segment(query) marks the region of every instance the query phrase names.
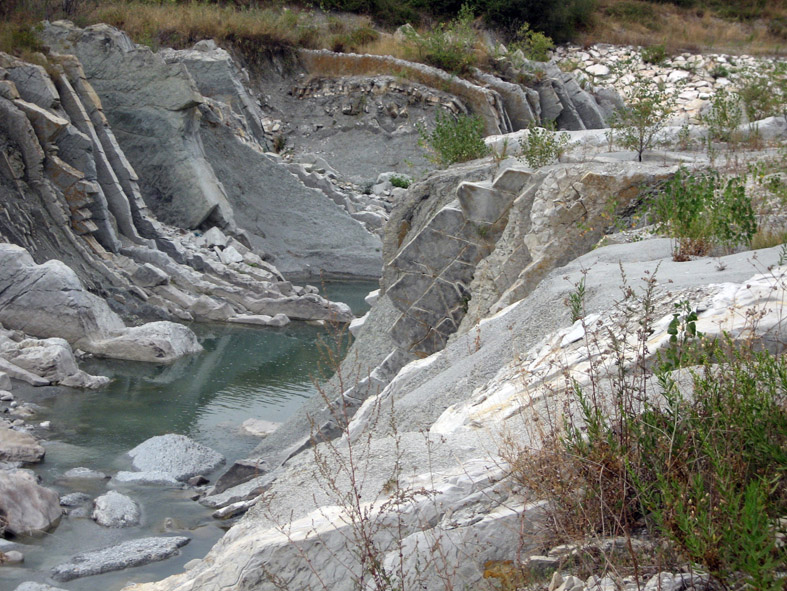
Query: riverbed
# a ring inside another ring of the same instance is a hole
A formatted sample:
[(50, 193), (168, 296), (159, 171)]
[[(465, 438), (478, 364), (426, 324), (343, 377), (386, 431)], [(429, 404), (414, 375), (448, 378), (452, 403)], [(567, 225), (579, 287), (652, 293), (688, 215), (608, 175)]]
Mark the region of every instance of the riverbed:
[[(16, 398), (39, 405), (38, 414), (28, 422), (52, 421), (44, 441), (46, 461), (33, 468), (46, 486), (54, 488), (62, 495), (77, 491), (96, 496), (108, 491), (107, 480), (63, 480), (62, 475), (67, 470), (81, 465), (110, 475), (131, 468), (126, 452), (148, 438), (167, 433), (181, 433), (224, 454), (228, 464), (247, 456), (260, 440), (240, 429), (244, 420), (252, 418), (281, 423), (314, 393), (323, 346), (333, 342), (336, 331), (298, 321), (279, 329), (199, 324), (191, 325), (206, 351), (168, 366), (90, 359), (81, 366), (90, 373), (112, 377), (112, 383), (99, 391), (83, 391), (60, 387), (18, 388)], [(149, 485), (113, 485), (109, 487), (132, 497), (142, 507), (142, 525), (129, 528), (112, 529), (99, 526), (88, 517), (64, 517), (56, 530), (36, 539), (21, 540), (26, 563), (19, 567), (0, 567), (0, 590), (13, 590), (21, 581), (47, 582), (48, 570), (77, 553), (151, 535), (186, 535), (192, 539), (176, 557), (146, 566), (56, 584), (73, 591), (115, 591), (132, 582), (152, 581), (180, 571), (188, 560), (203, 557), (222, 534), (226, 524), (210, 517), (211, 511), (191, 499), (194, 489), (175, 489)], [(375, 282), (327, 282), (320, 291), (328, 298), (347, 303), (359, 317), (369, 308), (362, 298), (378, 286)]]

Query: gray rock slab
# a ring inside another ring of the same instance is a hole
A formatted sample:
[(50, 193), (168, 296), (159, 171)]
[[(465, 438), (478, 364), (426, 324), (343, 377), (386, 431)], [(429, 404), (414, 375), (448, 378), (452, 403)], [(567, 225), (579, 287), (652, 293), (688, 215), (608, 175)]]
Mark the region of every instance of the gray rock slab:
[(85, 493), (81, 492), (75, 492), (64, 495), (60, 499), (60, 505), (66, 507), (76, 507), (84, 505), (91, 501), (91, 496)]
[(169, 363), (183, 356), (197, 353), (202, 351), (202, 347), (198, 342), (195, 334), (186, 326), (168, 321), (158, 321), (135, 327), (126, 328), (120, 331), (118, 335), (102, 340), (93, 341), (81, 346), (86, 350), (98, 356), (137, 361), (160, 363)]
[(10, 362), (48, 380), (52, 383), (70, 387), (95, 389), (100, 388), (109, 383), (109, 378), (101, 376), (92, 376), (79, 369), (71, 347), (65, 339), (59, 338), (49, 338), (45, 339), (27, 339), (21, 342), (13, 349), (7, 349), (0, 354)]
[(225, 458), (219, 453), (185, 436), (176, 434), (168, 434), (150, 438), (128, 452), (131, 457), (134, 467), (141, 471), (160, 471), (170, 474), (179, 481), (185, 481), (198, 474), (208, 474), (225, 462)]
[(25, 582), (16, 587), (15, 591), (67, 591), (59, 587), (54, 587), (47, 584), (40, 583), (34, 582)]
[(54, 580), (64, 582), (83, 577), (110, 572), (143, 565), (167, 559), (177, 553), (179, 548), (185, 545), (191, 540), (187, 537), (149, 537), (126, 542), (116, 545), (75, 555), (69, 562), (58, 565), (52, 569), (51, 575)]
[(239, 141), (227, 127), (221, 126), (200, 130), (203, 144), (217, 176), (221, 179), (233, 208), (235, 221), (239, 227), (247, 232), (253, 249), (271, 254), (278, 269), (286, 276), (318, 276), (321, 271), (336, 275), (379, 276), (382, 261), (380, 240), (335, 203), (320, 190), (308, 188), (280, 162)]
[(106, 302), (85, 290), (75, 272), (61, 261), (51, 260), (38, 266), (30, 254), (23, 248), (10, 244), (0, 244), (0, 322), (7, 328), (19, 330), (36, 337), (61, 337), (72, 343), (106, 337), (113, 331), (123, 329), (124, 325), (119, 316), (110, 310)]
[(15, 379), (22, 381), (34, 386), (45, 386), (50, 384), (49, 380), (48, 380), (30, 372), (0, 357), (0, 369), (8, 375)]

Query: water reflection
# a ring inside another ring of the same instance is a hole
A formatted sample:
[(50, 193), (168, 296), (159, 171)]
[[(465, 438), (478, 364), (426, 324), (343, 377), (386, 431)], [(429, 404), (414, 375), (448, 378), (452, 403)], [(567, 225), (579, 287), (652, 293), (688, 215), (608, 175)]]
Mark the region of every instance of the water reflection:
[[(54, 486), (62, 495), (77, 489), (100, 495), (106, 482), (68, 483), (59, 479), (63, 472), (76, 466), (87, 466), (110, 473), (130, 467), (125, 452), (151, 436), (173, 432), (185, 434), (223, 453), (229, 461), (245, 456), (256, 444), (258, 439), (239, 433), (238, 426), (249, 417), (279, 422), (291, 415), (306, 397), (316, 392), (312, 381), (321, 359), (318, 341), (330, 332), (301, 322), (279, 329), (244, 328), (215, 325), (193, 325), (206, 352), (167, 366), (94, 359), (82, 366), (86, 371), (114, 378), (107, 388), (95, 392), (56, 387), (22, 388), (25, 400), (32, 400), (44, 407), (36, 420), (53, 420), (44, 463), (34, 467), (46, 486)], [(11, 589), (24, 580), (44, 581), (50, 568), (73, 554), (75, 548), (88, 549), (102, 547), (128, 538), (161, 534), (160, 524), (170, 517), (182, 525), (181, 531), (192, 538), (179, 557), (144, 567), (79, 580), (60, 585), (70, 591), (114, 591), (133, 581), (153, 580), (180, 571), (187, 560), (203, 556), (221, 533), (205, 508), (188, 500), (188, 491), (131, 485), (120, 488), (141, 504), (143, 515), (143, 525), (119, 530), (101, 528), (88, 519), (65, 519), (56, 530), (24, 547), (25, 568), (0, 569), (0, 589)], [(377, 286), (369, 281), (326, 285), (328, 297), (348, 303), (358, 316), (368, 309), (362, 297)]]
[[(173, 432), (186, 434), (216, 449), (231, 459), (243, 456), (255, 444), (238, 431), (238, 427), (247, 417), (279, 422), (291, 415), (304, 399), (315, 392), (313, 381), (317, 374), (321, 354), (319, 340), (332, 340), (330, 331), (303, 323), (294, 323), (281, 329), (265, 329), (215, 325), (192, 325), (206, 351), (168, 366), (156, 366), (144, 363), (103, 360), (91, 360), (83, 365), (86, 371), (112, 377), (109, 387), (97, 392), (64, 390), (46, 402), (56, 423), (63, 428), (58, 438), (73, 444), (103, 449), (109, 455), (122, 453), (151, 436)], [(366, 311), (363, 296), (375, 285), (368, 282), (350, 284), (334, 284), (339, 296), (350, 303), (357, 315)]]

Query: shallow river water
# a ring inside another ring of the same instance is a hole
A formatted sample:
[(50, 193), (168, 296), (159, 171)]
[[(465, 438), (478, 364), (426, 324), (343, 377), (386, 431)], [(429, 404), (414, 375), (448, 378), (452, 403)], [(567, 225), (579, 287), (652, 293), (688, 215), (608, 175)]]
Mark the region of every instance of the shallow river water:
[[(249, 454), (259, 440), (240, 431), (241, 422), (251, 417), (280, 423), (292, 414), (304, 400), (316, 392), (313, 382), (321, 355), (318, 341), (332, 338), (327, 330), (298, 322), (279, 329), (245, 328), (217, 325), (192, 325), (206, 351), (168, 366), (91, 359), (82, 366), (85, 371), (114, 378), (109, 387), (95, 392), (56, 387), (20, 389), (18, 398), (38, 404), (41, 411), (32, 421), (50, 420), (53, 425), (45, 442), (46, 461), (33, 469), (43, 478), (43, 485), (55, 488), (62, 495), (79, 490), (97, 496), (107, 491), (106, 481), (63, 481), (62, 474), (71, 467), (84, 466), (110, 474), (130, 468), (130, 460), (124, 453), (150, 437), (167, 433), (182, 433), (222, 453), (230, 463)], [(188, 499), (194, 491), (170, 489), (158, 486), (112, 485), (115, 489), (132, 497), (142, 508), (142, 525), (130, 528), (110, 529), (99, 526), (88, 518), (63, 518), (57, 529), (41, 538), (22, 540), (25, 563), (20, 567), (0, 567), (0, 591), (12, 591), (19, 583), (29, 580), (47, 582), (48, 570), (79, 552), (104, 547), (124, 540), (168, 533), (189, 536), (191, 540), (177, 557), (142, 567), (55, 584), (63, 589), (86, 591), (114, 591), (130, 583), (154, 580), (182, 570), (184, 563), (203, 556), (222, 534), (221, 523), (210, 517), (210, 510)], [(348, 303), (359, 317), (369, 308), (362, 298), (378, 285), (374, 282), (327, 283), (321, 292), (331, 299)]]

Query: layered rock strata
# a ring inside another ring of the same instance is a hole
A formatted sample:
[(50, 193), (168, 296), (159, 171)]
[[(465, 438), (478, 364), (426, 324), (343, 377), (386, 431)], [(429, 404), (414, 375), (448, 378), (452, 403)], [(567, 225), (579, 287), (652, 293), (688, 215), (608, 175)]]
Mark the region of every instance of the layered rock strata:
[(160, 220), (189, 230), (217, 225), (229, 233), (243, 232), (249, 246), (269, 254), (284, 274), (318, 276), (322, 272), (335, 275), (377, 276), (380, 263), (379, 239), (330, 200), (323, 192), (306, 187), (268, 152), (259, 107), (243, 85), (243, 74), (227, 52), (210, 44), (199, 45), (196, 50), (152, 52), (148, 48), (136, 45), (122, 32), (100, 24), (81, 30), (64, 21), (46, 26), (42, 38), (57, 52), (72, 53), (78, 57), (126, 156), (139, 175), (139, 189), (144, 200)]
[[(104, 113), (104, 107), (76, 57), (52, 55), (45, 59), (48, 69), (0, 54), (0, 107), (4, 114), (0, 127), (0, 182), (4, 215), (0, 217), (0, 239), (18, 246), (3, 245), (2, 320), (6, 326), (39, 337), (61, 337), (88, 352), (131, 359), (168, 360), (197, 349), (189, 330), (164, 324), (127, 329), (114, 312), (136, 319), (228, 321), (257, 325), (281, 326), (291, 318), (348, 321), (352, 317), (347, 306), (333, 304), (316, 295), (316, 289), (296, 286), (285, 280), (279, 270), (262, 257), (268, 258), (264, 250), (253, 250), (242, 232), (229, 236), (217, 228), (188, 234), (160, 224), (144, 203), (138, 177), (116, 139)], [(132, 351), (145, 342), (152, 352), (142, 354)], [(352, 227), (366, 230), (344, 213)], [(163, 91), (169, 101), (178, 98)]]

